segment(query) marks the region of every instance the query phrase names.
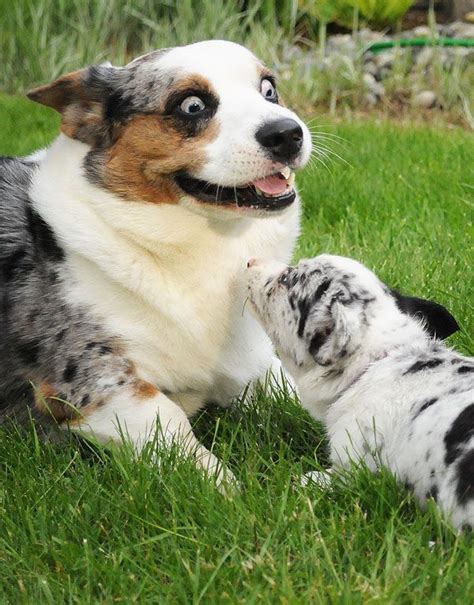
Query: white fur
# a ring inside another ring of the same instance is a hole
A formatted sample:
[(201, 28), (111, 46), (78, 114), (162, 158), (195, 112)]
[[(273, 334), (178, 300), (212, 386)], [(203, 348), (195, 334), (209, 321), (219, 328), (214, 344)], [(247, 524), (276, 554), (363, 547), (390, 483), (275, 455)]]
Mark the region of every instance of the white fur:
[[(295, 271), (293, 283), (287, 287), (279, 281), (287, 267), (279, 263), (253, 260), (248, 271), (250, 298), (257, 315), (275, 344), (285, 367), (295, 379), (303, 406), (326, 426), (330, 441), (332, 462), (335, 468), (350, 468), (351, 463), (362, 460), (375, 472), (381, 464), (390, 469), (399, 479), (412, 487), (423, 505), (432, 492), (439, 505), (457, 528), (467, 524), (474, 528), (474, 497), (463, 499), (455, 495), (460, 476), (466, 483), (470, 471), (460, 465), (463, 458), (474, 446), (474, 429), (466, 424), (468, 420), (455, 424), (461, 413), (473, 404), (472, 360), (463, 357), (430, 337), (421, 321), (402, 312), (388, 288), (367, 268), (353, 260), (335, 256), (323, 255), (314, 259), (300, 262)], [(329, 325), (331, 329), (316, 355), (310, 348), (311, 337)], [(304, 300), (309, 304), (305, 331), (298, 334), (299, 306)], [(318, 360), (323, 347), (335, 346), (333, 360), (322, 365)], [(327, 483), (327, 476), (315, 472), (308, 475), (302, 483), (312, 480), (321, 485)], [(323, 296), (315, 296), (318, 286), (327, 279), (330, 283)], [(412, 369), (426, 361), (435, 363), (422, 370)], [(449, 454), (457, 449), (456, 456), (450, 462)], [(293, 296), (293, 307), (288, 303)], [(453, 446), (453, 439), (460, 440)]]

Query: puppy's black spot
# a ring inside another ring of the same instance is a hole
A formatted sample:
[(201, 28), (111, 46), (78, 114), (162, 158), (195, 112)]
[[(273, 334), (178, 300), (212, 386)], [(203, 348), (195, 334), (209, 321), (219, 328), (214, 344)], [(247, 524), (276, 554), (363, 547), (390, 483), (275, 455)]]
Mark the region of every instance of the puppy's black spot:
[(61, 329), (56, 335), (56, 340), (57, 342), (61, 342), (63, 339), (67, 331), (66, 329)]
[(438, 487), (437, 485), (433, 485), (430, 489), (430, 490), (426, 492), (425, 496), (426, 500), (430, 499), (430, 498), (437, 502), (438, 492)]
[(319, 301), (325, 292), (327, 291), (331, 284), (331, 280), (324, 280), (318, 287), (314, 293), (312, 297), (312, 302), (313, 304)]
[(422, 405), (418, 411), (413, 418), (413, 420), (417, 418), (421, 413), (431, 406), (435, 404), (438, 400), (438, 398), (433, 398), (428, 400), (424, 403)]
[(39, 341), (33, 340), (20, 344), (17, 350), (20, 358), (23, 363), (29, 366), (37, 364), (38, 359), (40, 350)]
[(107, 345), (101, 345), (99, 350), (99, 354), (102, 355), (104, 355), (112, 353), (113, 351), (112, 347), (111, 347)]
[(82, 406), (84, 406), (90, 403), (90, 399), (91, 399), (89, 394), (85, 394), (81, 399), (80, 404)]
[(309, 349), (310, 354), (314, 357), (325, 343), (327, 340), (331, 330), (327, 330), (324, 332), (316, 332), (310, 340)]
[(435, 475), (435, 469), (433, 469), (435, 468), (431, 469), (430, 474), (430, 478), (433, 478)]
[(77, 365), (75, 361), (71, 359), (69, 359), (66, 365), (65, 369), (63, 373), (63, 380), (68, 383), (72, 381), (75, 377), (77, 373)]
[(433, 359), (427, 360), (420, 360), (416, 362), (405, 371), (404, 375), (421, 371), (427, 369), (432, 369), (442, 364), (444, 360), (437, 358)]
[(63, 249), (59, 245), (53, 232), (49, 225), (29, 206), (27, 210), (27, 227), (32, 239), (33, 243), (38, 251), (46, 256), (46, 258), (54, 262), (58, 262), (63, 260), (65, 256)]
[(85, 348), (86, 350), (90, 350), (97, 346), (100, 343), (94, 342), (93, 341), (88, 343), (87, 344)]
[(471, 404), (462, 411), (454, 421), (444, 438), (445, 448), (446, 446), (445, 463), (449, 465), (453, 463), (458, 458), (461, 453), (461, 445), (469, 441), (470, 438), (474, 436), (474, 404)]
[(474, 449), (472, 449), (464, 455), (459, 462), (457, 468), (457, 481), (456, 494), (460, 503), (464, 504), (469, 500), (474, 499)]
[(299, 338), (303, 337), (304, 330), (309, 313), (310, 307), (308, 300), (305, 299), (298, 301), (298, 307), (300, 315), (297, 332)]
[(457, 370), (458, 373), (461, 374), (474, 372), (474, 365), (472, 366), (466, 365), (462, 365), (464, 366), (460, 366)]

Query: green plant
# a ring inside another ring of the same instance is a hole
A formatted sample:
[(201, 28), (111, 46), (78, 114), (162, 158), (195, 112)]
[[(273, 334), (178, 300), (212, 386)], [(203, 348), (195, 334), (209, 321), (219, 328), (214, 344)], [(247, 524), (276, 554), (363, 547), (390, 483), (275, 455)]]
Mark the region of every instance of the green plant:
[(371, 25), (378, 26), (384, 26), (395, 23), (401, 19), (415, 1), (413, 0), (346, 0), (360, 11), (360, 13)]

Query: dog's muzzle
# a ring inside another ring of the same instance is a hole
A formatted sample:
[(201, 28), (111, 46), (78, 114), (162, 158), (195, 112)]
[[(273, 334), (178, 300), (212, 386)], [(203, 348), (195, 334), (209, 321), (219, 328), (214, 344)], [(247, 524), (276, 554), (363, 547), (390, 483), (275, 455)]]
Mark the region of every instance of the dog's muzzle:
[(255, 209), (269, 211), (277, 211), (285, 208), (292, 204), (296, 197), (294, 186), (295, 177), (290, 168), (284, 168), (282, 171), (254, 181), (242, 187), (225, 187), (195, 178), (186, 173), (181, 173), (175, 176), (178, 185), (185, 193), (205, 203), (226, 206), (236, 206), (242, 208)]

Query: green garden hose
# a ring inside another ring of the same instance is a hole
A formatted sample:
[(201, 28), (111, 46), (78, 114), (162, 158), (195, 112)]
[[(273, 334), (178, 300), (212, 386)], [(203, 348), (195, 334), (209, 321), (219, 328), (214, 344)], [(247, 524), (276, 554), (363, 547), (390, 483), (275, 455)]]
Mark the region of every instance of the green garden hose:
[(404, 39), (385, 41), (381, 41), (372, 43), (367, 46), (366, 51), (371, 51), (377, 54), (383, 50), (395, 47), (413, 47), (436, 46), (451, 47), (455, 46), (466, 47), (474, 47), (474, 39), (462, 39), (442, 37), (440, 38), (424, 38)]

